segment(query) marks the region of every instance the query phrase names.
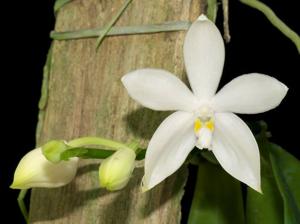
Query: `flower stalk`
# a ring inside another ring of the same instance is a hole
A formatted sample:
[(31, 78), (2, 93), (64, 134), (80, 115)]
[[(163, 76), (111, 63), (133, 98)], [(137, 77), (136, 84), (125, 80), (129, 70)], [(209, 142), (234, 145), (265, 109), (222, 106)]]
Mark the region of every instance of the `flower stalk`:
[(22, 214), (24, 218), (26, 223), (29, 223), (29, 220), (28, 211), (24, 202), (24, 198), (25, 198), (28, 191), (28, 189), (24, 189), (20, 190), (17, 200), (18, 204), (18, 205)]
[(262, 12), (272, 24), (274, 26), (280, 31), (287, 37), (296, 45), (298, 52), (299, 54), (300, 52), (300, 38), (298, 34), (289, 27), (276, 15), (272, 9), (265, 4), (257, 0), (239, 0), (243, 3)]
[(97, 145), (107, 147), (114, 150), (117, 150), (121, 148), (127, 148), (129, 147), (125, 144), (112, 140), (104, 138), (96, 137), (83, 137), (75, 139), (74, 139), (66, 143), (70, 146), (73, 147), (81, 147), (91, 145)]

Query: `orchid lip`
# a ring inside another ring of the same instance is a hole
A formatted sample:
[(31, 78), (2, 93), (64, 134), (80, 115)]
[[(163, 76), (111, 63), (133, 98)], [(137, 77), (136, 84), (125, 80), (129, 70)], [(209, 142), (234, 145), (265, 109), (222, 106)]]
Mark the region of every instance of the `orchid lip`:
[(196, 147), (200, 149), (202, 149), (206, 148), (210, 150), (211, 149), (212, 141), (213, 134), (215, 125), (214, 124), (214, 110), (208, 105), (203, 105), (197, 109), (194, 113), (195, 116), (194, 121), (194, 133), (197, 138)]

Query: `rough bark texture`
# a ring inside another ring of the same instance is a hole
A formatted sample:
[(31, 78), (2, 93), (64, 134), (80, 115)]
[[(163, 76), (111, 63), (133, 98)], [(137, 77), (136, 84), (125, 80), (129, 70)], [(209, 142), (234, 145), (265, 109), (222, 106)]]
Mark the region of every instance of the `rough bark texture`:
[[(98, 52), (95, 52), (95, 39), (91, 39), (68, 41), (56, 41), (53, 46), (50, 75), (47, 85), (49, 92), (46, 103), (41, 114), (38, 144), (42, 144), (50, 139), (70, 139), (81, 136), (101, 136), (127, 142), (134, 139), (140, 139), (145, 145), (158, 125), (168, 114), (149, 110), (138, 106), (127, 94), (120, 81), (121, 76), (132, 70), (147, 67), (162, 68), (184, 77), (184, 70), (182, 48), (185, 32), (175, 32), (147, 35), (138, 35), (111, 37), (105, 39)], [(168, 223), (172, 224), (180, 222), (180, 201), (182, 197), (186, 173), (184, 168), (151, 191), (143, 194), (140, 191), (140, 183), (143, 172), (142, 168), (137, 168), (130, 183), (124, 190), (112, 193), (98, 188), (98, 171), (99, 161), (81, 161), (76, 179), (67, 186), (56, 189), (34, 189), (31, 196), (30, 217), (31, 223), (82, 223), (127, 224), (144, 223), (163, 224)], [(184, 20), (194, 21), (200, 13), (200, 0), (135, 0), (128, 8), (116, 25), (135, 25)], [(61, 9), (57, 17), (56, 30), (63, 31), (97, 27), (105, 25), (120, 7), (124, 0), (75, 0)]]

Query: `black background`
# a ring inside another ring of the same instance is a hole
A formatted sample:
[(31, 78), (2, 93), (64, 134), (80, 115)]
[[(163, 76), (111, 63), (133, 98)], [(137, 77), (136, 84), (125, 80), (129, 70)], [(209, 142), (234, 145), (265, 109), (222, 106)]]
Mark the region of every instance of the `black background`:
[[(3, 114), (1, 118), (1, 159), (0, 164), (1, 204), (6, 207), (1, 209), (1, 220), (9, 219), (9, 223), (22, 223), (22, 217), (18, 209), (16, 200), (18, 192), (8, 188), (12, 180), (14, 170), (22, 156), (35, 146), (35, 131), (37, 120), (37, 105), (40, 95), (40, 89), (42, 77), (42, 69), (50, 43), (49, 32), (54, 28), (53, 1), (47, 0), (34, 0), (30, 1), (7, 1), (1, 7), (1, 50), (1, 110)], [(232, 0), (230, 4), (230, 27), (232, 38), (231, 43), (227, 45), (225, 68), (220, 87), (233, 78), (244, 73), (257, 72), (268, 74), (273, 76), (286, 84), (290, 89), (287, 96), (279, 107), (265, 114), (246, 116), (241, 116), (248, 121), (253, 121), (264, 119), (268, 123), (273, 136), (273, 141), (279, 144), (299, 158), (300, 147), (299, 143), (299, 118), (300, 114), (299, 103), (300, 91), (298, 79), (299, 73), (299, 55), (293, 43), (275, 29), (261, 13), (236, 1)], [(300, 34), (300, 18), (296, 1), (269, 0), (264, 2), (271, 6), (286, 23)], [(185, 199), (185, 203), (190, 199)]]

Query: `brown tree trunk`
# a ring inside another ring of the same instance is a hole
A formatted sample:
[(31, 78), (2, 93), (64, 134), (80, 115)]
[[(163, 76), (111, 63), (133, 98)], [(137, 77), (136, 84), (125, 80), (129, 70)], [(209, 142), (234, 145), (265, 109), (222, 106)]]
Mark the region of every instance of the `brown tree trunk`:
[[(81, 136), (101, 136), (125, 142), (129, 142), (134, 139), (139, 139), (145, 145), (159, 124), (167, 114), (148, 110), (137, 105), (127, 94), (120, 81), (121, 77), (129, 71), (147, 67), (162, 68), (184, 77), (184, 69), (182, 49), (185, 31), (169, 33), (109, 37), (104, 40), (98, 52), (95, 51), (95, 39), (86, 39), (67, 41), (54, 41), (50, 63), (49, 77), (44, 80), (44, 94), (47, 89), (49, 94), (43, 96), (44, 100), (41, 105), (40, 119), (38, 131), (38, 145), (52, 139), (70, 139)], [(180, 203), (187, 172), (183, 169), (149, 192), (143, 194), (140, 190), (140, 185), (143, 169), (137, 168), (129, 184), (124, 190), (116, 192), (110, 192), (100, 189), (98, 183), (98, 171), (99, 161), (81, 161), (76, 179), (65, 187), (54, 189), (34, 189), (31, 196), (30, 217), (31, 223), (74, 223), (133, 224), (137, 223), (170, 224), (179, 223), (181, 215)], [(134, 0), (118, 22), (118, 26), (162, 23), (167, 21), (194, 20), (200, 15), (200, 0)], [(75, 0), (62, 8), (57, 16), (56, 31), (66, 31), (103, 26), (107, 24), (125, 0)]]

